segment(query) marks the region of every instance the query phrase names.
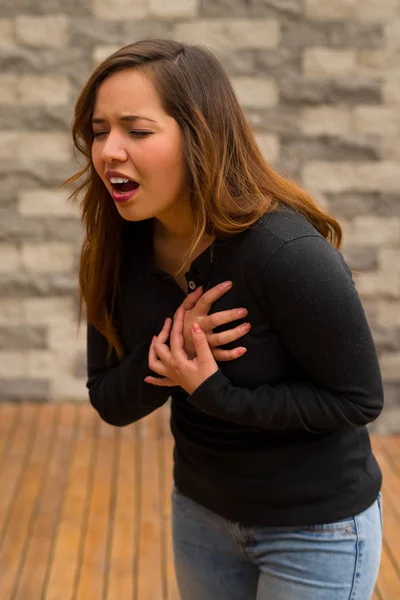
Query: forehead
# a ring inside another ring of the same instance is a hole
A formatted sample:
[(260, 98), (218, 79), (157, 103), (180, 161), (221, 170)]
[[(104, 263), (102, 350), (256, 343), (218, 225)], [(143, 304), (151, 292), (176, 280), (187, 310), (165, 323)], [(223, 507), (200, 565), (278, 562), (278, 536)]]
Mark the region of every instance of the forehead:
[(94, 106), (94, 115), (104, 115), (116, 113), (121, 114), (125, 113), (129, 114), (145, 112), (165, 113), (160, 99), (150, 78), (137, 69), (124, 69), (109, 76), (99, 87), (96, 94)]

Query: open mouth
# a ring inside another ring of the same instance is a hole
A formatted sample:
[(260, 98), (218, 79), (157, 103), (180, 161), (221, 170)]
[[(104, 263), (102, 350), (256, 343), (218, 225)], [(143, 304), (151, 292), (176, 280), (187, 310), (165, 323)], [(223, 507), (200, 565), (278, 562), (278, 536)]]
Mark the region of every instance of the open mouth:
[(118, 178), (112, 177), (110, 180), (113, 190), (119, 193), (124, 193), (131, 192), (137, 189), (140, 184), (135, 181), (125, 178)]

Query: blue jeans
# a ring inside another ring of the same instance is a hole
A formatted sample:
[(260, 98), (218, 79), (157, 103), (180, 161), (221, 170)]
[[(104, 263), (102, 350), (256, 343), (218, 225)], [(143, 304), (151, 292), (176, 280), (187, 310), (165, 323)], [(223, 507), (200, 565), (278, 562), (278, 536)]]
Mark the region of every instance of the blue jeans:
[(175, 568), (181, 600), (371, 600), (380, 564), (382, 537), (382, 521), (381, 494), (373, 505), (359, 515), (334, 523), (312, 526), (286, 527), (248, 527), (225, 519), (186, 497), (174, 487), (172, 494), (172, 526)]

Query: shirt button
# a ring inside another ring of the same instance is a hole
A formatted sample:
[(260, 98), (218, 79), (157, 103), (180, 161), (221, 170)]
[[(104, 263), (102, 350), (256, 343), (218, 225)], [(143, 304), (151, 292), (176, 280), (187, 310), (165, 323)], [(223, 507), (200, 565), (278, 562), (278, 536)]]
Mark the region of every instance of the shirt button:
[(191, 280), (191, 281), (188, 282), (188, 286), (190, 290), (194, 290), (196, 287), (196, 286), (195, 282)]

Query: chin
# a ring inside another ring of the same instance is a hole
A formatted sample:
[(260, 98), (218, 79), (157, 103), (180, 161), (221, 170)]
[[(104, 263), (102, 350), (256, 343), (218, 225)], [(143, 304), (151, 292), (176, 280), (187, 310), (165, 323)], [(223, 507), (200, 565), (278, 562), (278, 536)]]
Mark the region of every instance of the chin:
[(138, 207), (120, 205), (116, 204), (117, 209), (121, 217), (127, 221), (136, 222), (147, 220), (154, 217), (155, 215), (149, 211), (145, 211), (138, 209)]

